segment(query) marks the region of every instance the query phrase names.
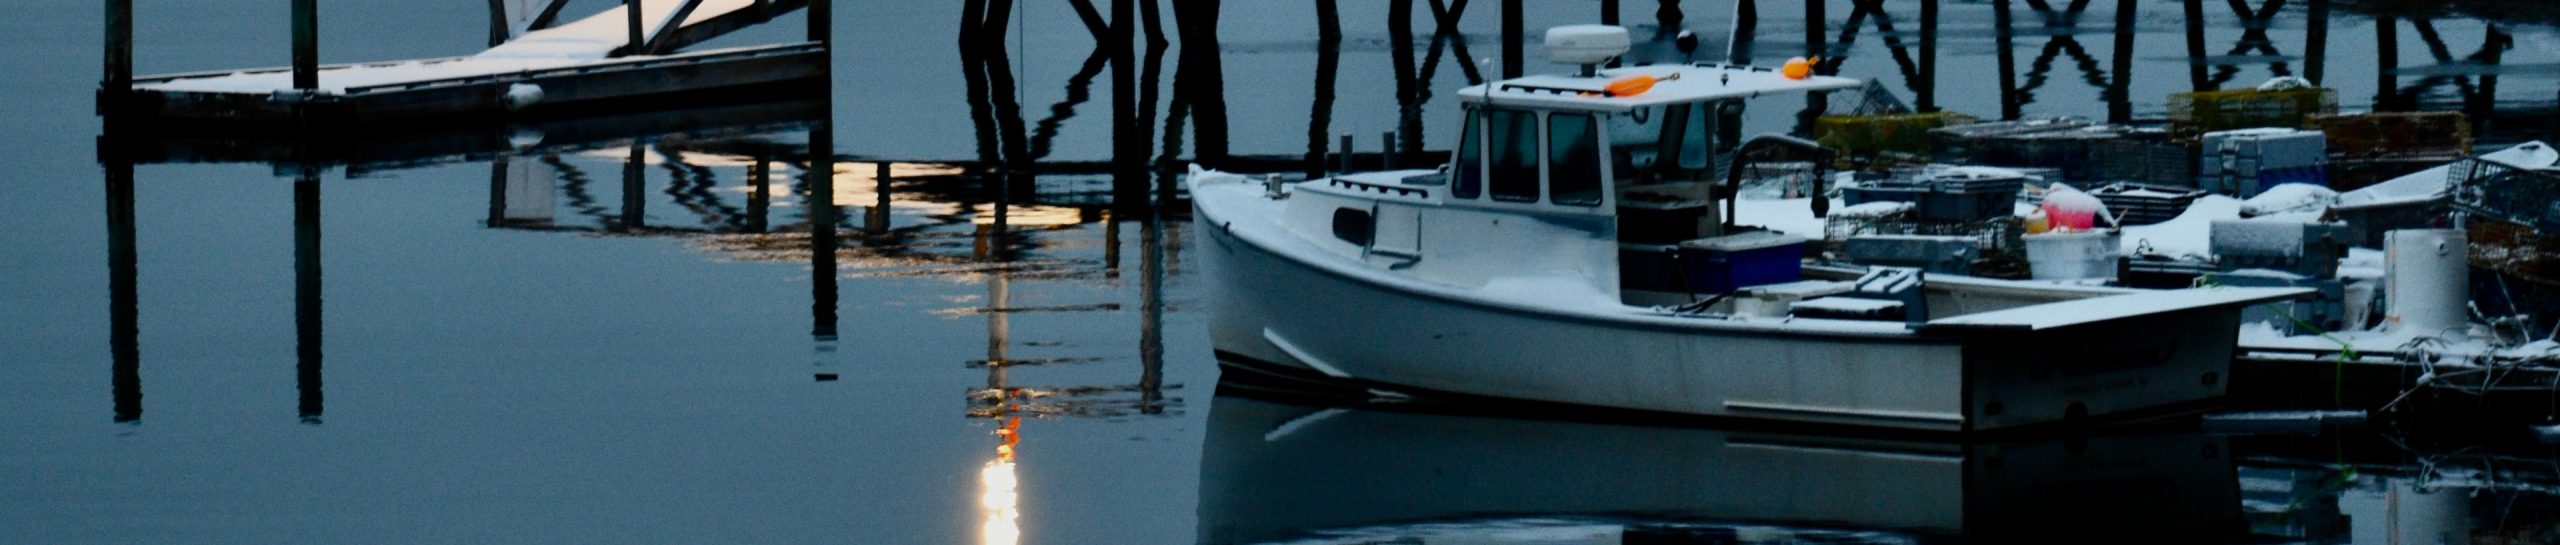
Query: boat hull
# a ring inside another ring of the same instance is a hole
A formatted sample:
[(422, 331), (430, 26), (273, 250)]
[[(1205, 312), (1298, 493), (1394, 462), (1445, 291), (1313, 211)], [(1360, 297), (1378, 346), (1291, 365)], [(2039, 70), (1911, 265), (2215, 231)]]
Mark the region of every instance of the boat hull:
[(1432, 393), (1689, 415), (1775, 420), (1937, 432), (1958, 432), (2193, 409), (2221, 398), (2238, 314), (2231, 308), (2187, 309), (2058, 330), (1989, 333), (1876, 335), (1717, 327), (1714, 320), (1698, 319), (1693, 326), (1666, 326), (1659, 320), (1612, 320), (1535, 310), (1414, 291), (1303, 262), (1238, 236), (1235, 223), (1213, 220), (1203, 268), (1210, 275), (1212, 343), (1222, 354), (1277, 366), (1286, 374)]

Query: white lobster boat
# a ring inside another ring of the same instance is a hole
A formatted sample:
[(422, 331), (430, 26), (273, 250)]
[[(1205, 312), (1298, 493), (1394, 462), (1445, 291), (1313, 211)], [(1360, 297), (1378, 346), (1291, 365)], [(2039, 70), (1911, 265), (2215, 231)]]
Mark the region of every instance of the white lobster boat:
[(1810, 148), (1803, 140), (1762, 136), (1736, 150), (1721, 134), (1747, 99), (1852, 88), (1853, 80), (1724, 65), (1656, 65), (1600, 70), (1589, 67), (1625, 50), (1623, 29), (1583, 26), (1550, 31), (1549, 49), (1584, 67), (1583, 75), (1523, 77), (1460, 90), (1465, 118), (1451, 163), (1438, 169), (1359, 173), (1293, 184), (1199, 171), (1190, 180), (1197, 221), (1208, 228), (1212, 341), (1229, 369), (1408, 392), (1642, 411), (1945, 432), (1958, 432), (2193, 408), (2223, 394), (2242, 305), (2306, 294), (2300, 289), (2201, 289), (2141, 293), (1972, 279), (1927, 279), (1909, 270), (1843, 271), (1802, 269), (1800, 242), (1732, 223), (1733, 176), (1718, 177), (1718, 164), (1762, 146)]

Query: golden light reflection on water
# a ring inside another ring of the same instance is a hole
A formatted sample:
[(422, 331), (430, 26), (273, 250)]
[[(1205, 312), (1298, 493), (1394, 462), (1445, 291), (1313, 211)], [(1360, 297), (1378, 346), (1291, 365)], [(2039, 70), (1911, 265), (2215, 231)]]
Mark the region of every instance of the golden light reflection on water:
[(1020, 542), (1018, 477), (1016, 473), (1015, 448), (1019, 442), (1020, 416), (1009, 416), (995, 433), (1003, 439), (996, 449), (997, 456), (981, 469), (979, 479), (981, 485), (980, 508), (984, 518), (980, 530), (980, 542), (984, 545), (1012, 545)]

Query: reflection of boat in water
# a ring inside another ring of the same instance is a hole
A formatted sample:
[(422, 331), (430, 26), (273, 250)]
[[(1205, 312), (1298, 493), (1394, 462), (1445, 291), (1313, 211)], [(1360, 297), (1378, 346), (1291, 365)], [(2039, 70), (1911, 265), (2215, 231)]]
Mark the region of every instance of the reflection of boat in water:
[[(1414, 412), (1412, 403), (1357, 407), (1296, 404), (1231, 383), (1222, 384), (1209, 418), (1201, 472), (1200, 542), (1217, 544), (1283, 541), (1383, 543), (1430, 542), (1509, 543), (1501, 535), (1552, 535), (1562, 527), (1600, 536), (1596, 543), (1641, 543), (1637, 534), (1700, 536), (1729, 531), (1825, 542), (1911, 541), (1910, 537), (1959, 536), (1972, 541), (2173, 539), (2189, 542), (2242, 530), (2233, 465), (2225, 440), (2191, 431), (1995, 443), (1945, 444)], [(1670, 541), (1724, 543), (1760, 541), (1730, 537)]]
[[(1817, 147), (1800, 140), (1764, 137), (1743, 145), (1733, 161), (1717, 161), (1719, 118), (1751, 99), (1849, 88), (1854, 80), (1725, 65), (1655, 65), (1508, 80), (1462, 90), (1464, 129), (1450, 168), (1348, 175), (1296, 184), (1260, 183), (1212, 172), (1192, 179), (1197, 219), (1210, 225), (1214, 343), (1239, 363), (1278, 374), (1456, 394), (1719, 417), (1760, 418), (1939, 432), (1961, 432), (2151, 411), (2208, 402), (2222, 395), (2242, 305), (2306, 293), (2297, 289), (2199, 289), (2136, 294), (2107, 294), (2066, 288), (1925, 281), (1916, 271), (1880, 271), (1863, 279), (1807, 280), (1800, 241), (1733, 225), (1734, 173), (1718, 188), (1708, 181), (1757, 150)], [(1606, 32), (1584, 28), (1578, 38), (1605, 41)], [(1597, 63), (1614, 53), (1574, 59)]]

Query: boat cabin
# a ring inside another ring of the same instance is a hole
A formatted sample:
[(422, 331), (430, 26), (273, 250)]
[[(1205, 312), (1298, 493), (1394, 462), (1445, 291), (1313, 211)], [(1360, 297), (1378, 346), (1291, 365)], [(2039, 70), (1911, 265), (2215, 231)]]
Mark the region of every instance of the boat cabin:
[(1428, 281), (1476, 289), (1500, 277), (1580, 278), (1589, 290), (1634, 305), (1684, 302), (1712, 286), (1689, 285), (1677, 263), (1682, 243), (1724, 235), (1728, 216), (1717, 209), (1727, 197), (1714, 187), (1726, 179), (1722, 158), (1739, 143), (1741, 112), (1749, 99), (1854, 88), (1857, 80), (1823, 76), (1789, 77), (1778, 69), (1717, 64), (1586, 67), (1583, 75), (1541, 75), (1493, 82), (1459, 90), (1463, 113), (1450, 163), (1438, 169), (1355, 173), (1298, 185), (1292, 193), (1288, 223), (1305, 228), (1330, 226), (1332, 249)]

